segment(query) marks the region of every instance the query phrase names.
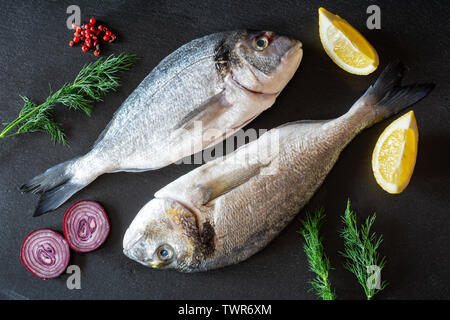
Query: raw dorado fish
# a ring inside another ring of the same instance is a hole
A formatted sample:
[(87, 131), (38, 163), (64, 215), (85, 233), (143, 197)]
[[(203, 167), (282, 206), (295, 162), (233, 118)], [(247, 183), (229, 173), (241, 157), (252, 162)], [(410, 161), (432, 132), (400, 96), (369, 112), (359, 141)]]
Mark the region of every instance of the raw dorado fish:
[[(48, 170), (20, 188), (25, 192), (41, 193), (41, 198), (34, 215), (37, 216), (57, 208), (78, 191), (105, 173), (124, 171), (143, 171), (161, 168), (219, 142), (245, 125), (274, 103), (276, 98), (295, 73), (302, 59), (302, 50), (300, 41), (266, 31), (233, 31), (213, 34), (194, 40), (178, 49), (163, 60), (142, 82), (120, 107), (91, 150), (85, 155), (60, 164)], [(201, 123), (200, 135), (196, 129), (197, 123)], [(203, 134), (215, 130), (215, 136)]]
[(289, 123), (269, 131), (256, 140), (243, 146), (227, 156), (211, 161), (181, 177), (157, 192), (154, 199), (148, 202), (139, 212), (127, 230), (123, 241), (124, 253), (130, 258), (150, 267), (173, 269), (185, 272), (203, 271), (222, 267), (243, 261), (266, 246), (288, 223), (310, 199), (329, 173), (345, 146), (362, 130), (394, 114), (418, 101), (429, 93), (433, 86), (429, 84), (400, 86), (403, 70), (402, 64), (394, 64), (387, 67), (373, 86), (342, 116), (336, 119), (323, 121), (304, 121)]

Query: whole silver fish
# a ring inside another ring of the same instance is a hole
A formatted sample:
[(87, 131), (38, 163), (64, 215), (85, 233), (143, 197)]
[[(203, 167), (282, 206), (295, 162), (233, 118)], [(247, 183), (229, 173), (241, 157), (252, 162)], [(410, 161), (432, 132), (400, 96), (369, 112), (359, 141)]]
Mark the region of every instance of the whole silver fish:
[[(120, 107), (91, 150), (85, 155), (60, 164), (48, 170), (20, 188), (26, 192), (42, 193), (41, 198), (34, 215), (39, 215), (57, 208), (74, 194), (104, 173), (123, 171), (143, 171), (161, 168), (217, 143), (241, 128), (274, 103), (276, 98), (297, 70), (302, 57), (302, 49), (299, 41), (267, 31), (233, 31), (213, 34), (193, 41), (181, 47), (163, 60), (142, 82)], [(203, 124), (199, 135), (196, 129), (196, 123)], [(215, 135), (205, 134), (214, 130)]]
[(127, 230), (123, 240), (124, 254), (149, 267), (173, 269), (185, 272), (202, 271), (221, 267), (243, 261), (266, 246), (288, 223), (311, 198), (334, 165), (344, 147), (363, 129), (394, 114), (424, 97), (433, 87), (429, 84), (399, 87), (404, 68), (399, 64), (389, 65), (376, 82), (350, 109), (347, 113), (337, 119), (324, 121), (303, 121), (290, 123), (269, 131), (256, 140), (221, 158), (211, 161), (181, 177), (157, 192), (154, 199), (148, 202), (139, 212)]

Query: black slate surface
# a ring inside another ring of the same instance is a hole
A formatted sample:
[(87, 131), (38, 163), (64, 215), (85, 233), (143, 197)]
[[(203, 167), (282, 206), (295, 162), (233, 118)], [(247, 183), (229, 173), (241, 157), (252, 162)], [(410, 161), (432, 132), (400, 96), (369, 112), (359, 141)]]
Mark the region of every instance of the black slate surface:
[[(21, 195), (17, 187), (49, 167), (87, 151), (121, 103), (162, 58), (186, 42), (213, 32), (240, 28), (267, 29), (293, 36), (303, 42), (304, 58), (298, 71), (272, 108), (266, 111), (247, 127), (271, 128), (292, 120), (333, 118), (343, 114), (374, 80), (388, 61), (399, 58), (409, 66), (406, 82), (434, 81), (438, 86), (427, 98), (413, 107), (418, 121), (420, 141), (416, 168), (409, 187), (401, 195), (389, 195), (377, 185), (371, 171), (371, 153), (379, 135), (393, 118), (364, 131), (346, 149), (325, 182), (299, 217), (322, 204), (327, 211), (327, 222), (324, 228), (325, 246), (335, 268), (331, 273), (331, 281), (341, 299), (363, 299), (362, 291), (352, 275), (342, 268), (343, 259), (337, 253), (344, 248), (337, 231), (341, 228), (340, 218), (348, 196), (361, 219), (373, 212), (378, 213), (374, 229), (385, 237), (380, 252), (389, 259), (381, 277), (390, 283), (378, 299), (450, 299), (450, 277), (448, 264), (450, 260), (449, 179), (449, 73), (448, 6), (442, 1), (296, 1), (78, 1), (84, 22), (92, 15), (118, 33), (119, 41), (104, 47), (103, 55), (124, 52), (135, 53), (141, 58), (134, 68), (122, 76), (122, 85), (119, 90), (106, 96), (104, 102), (97, 103), (92, 117), (58, 106), (56, 116), (68, 135), (70, 148), (50, 144), (48, 136), (40, 133), (22, 135), (0, 141), (0, 298), (5, 299), (247, 299), (314, 299), (307, 282), (310, 278), (299, 234), (300, 223), (297, 218), (264, 250), (242, 263), (216, 271), (194, 274), (186, 274), (148, 269), (126, 258), (122, 253), (122, 236), (137, 212), (157, 190), (194, 167), (190, 165), (173, 165), (154, 172), (109, 174), (100, 177), (53, 213), (37, 218), (31, 216), (38, 199), (31, 195)], [(48, 83), (55, 89), (73, 79), (83, 64), (94, 61), (96, 57), (67, 46), (72, 34), (65, 26), (69, 1), (0, 1), (0, 118), (2, 122), (14, 119), (22, 103), (19, 94), (41, 102), (48, 94)], [(36, 278), (23, 267), (19, 259), (20, 244), (31, 230), (46, 227), (61, 231), (64, 212), (74, 202), (86, 198), (102, 202), (108, 212), (112, 223), (111, 235), (101, 249), (89, 254), (72, 254), (70, 263), (82, 267), (81, 290), (67, 290), (67, 273), (57, 279), (45, 281)], [(341, 15), (362, 32), (378, 51), (381, 60), (380, 69), (368, 77), (352, 75), (338, 68), (326, 55), (319, 41), (317, 9), (321, 6)], [(381, 7), (381, 30), (368, 30), (366, 9), (372, 3)]]

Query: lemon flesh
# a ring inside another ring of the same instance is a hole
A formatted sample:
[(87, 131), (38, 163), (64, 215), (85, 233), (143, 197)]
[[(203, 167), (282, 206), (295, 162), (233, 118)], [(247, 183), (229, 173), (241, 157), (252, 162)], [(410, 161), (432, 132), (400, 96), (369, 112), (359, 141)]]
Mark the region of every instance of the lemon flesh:
[(364, 37), (353, 27), (345, 20), (337, 15), (335, 15), (323, 8), (319, 8), (319, 31), (322, 44), (326, 52), (333, 61), (341, 68), (353, 74), (364, 75), (369, 74), (377, 69), (379, 62), (378, 55), (376, 51)]
[(410, 111), (390, 124), (379, 137), (374, 150), (372, 158), (372, 167), (374, 175), (378, 184), (386, 191), (393, 194), (401, 193), (408, 185), (412, 175), (416, 161), (418, 142), (418, 132), (417, 123), (413, 111)]

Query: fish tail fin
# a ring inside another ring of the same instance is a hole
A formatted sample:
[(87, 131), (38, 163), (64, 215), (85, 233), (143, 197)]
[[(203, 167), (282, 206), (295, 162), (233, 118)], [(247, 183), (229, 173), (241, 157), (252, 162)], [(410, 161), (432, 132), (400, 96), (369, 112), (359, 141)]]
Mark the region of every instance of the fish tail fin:
[(74, 176), (76, 176), (73, 170), (73, 165), (81, 158), (75, 158), (75, 159), (64, 162), (46, 170), (45, 172), (35, 177), (25, 184), (20, 187), (21, 192), (29, 192), (41, 195), (39, 202), (33, 216), (39, 216), (44, 214), (57, 208), (78, 191), (91, 182), (85, 183), (75, 182)]
[(429, 94), (435, 85), (432, 83), (413, 84), (405, 86), (401, 86), (401, 81), (405, 71), (404, 65), (400, 62), (395, 62), (389, 64), (380, 75), (374, 84), (370, 86), (363, 96), (355, 103), (354, 108), (362, 109), (367, 108), (371, 108), (374, 112), (371, 113), (371, 117), (368, 121), (367, 127), (385, 119), (414, 104)]

